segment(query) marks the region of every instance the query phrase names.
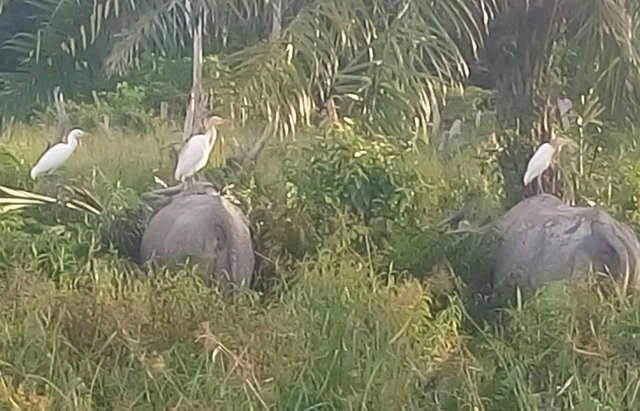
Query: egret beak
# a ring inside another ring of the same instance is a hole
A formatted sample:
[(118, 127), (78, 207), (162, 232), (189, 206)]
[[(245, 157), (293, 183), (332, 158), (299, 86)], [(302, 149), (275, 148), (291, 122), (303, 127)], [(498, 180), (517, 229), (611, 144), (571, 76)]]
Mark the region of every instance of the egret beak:
[(567, 146), (577, 149), (579, 148), (579, 144), (572, 140), (569, 140), (571, 141), (565, 143)]
[(571, 146), (575, 148), (578, 148), (579, 146), (576, 142), (571, 139), (562, 137), (557, 137), (556, 140), (556, 144), (560, 147), (565, 146), (563, 145)]
[(567, 151), (572, 152), (573, 150), (577, 150), (579, 149), (579, 145), (574, 141), (570, 139), (562, 137), (557, 137), (555, 141), (555, 143), (551, 143), (556, 147), (556, 151), (559, 153), (563, 150), (564, 146), (567, 146)]

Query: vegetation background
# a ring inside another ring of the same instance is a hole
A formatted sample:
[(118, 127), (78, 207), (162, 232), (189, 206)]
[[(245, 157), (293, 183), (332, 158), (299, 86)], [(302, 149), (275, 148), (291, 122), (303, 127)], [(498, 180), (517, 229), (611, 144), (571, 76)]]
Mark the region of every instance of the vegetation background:
[[(581, 149), (562, 158), (562, 167), (551, 171), (564, 182), (556, 194), (575, 204), (596, 204), (638, 229), (639, 154), (635, 136), (640, 65), (637, 43), (640, 3), (632, 0), (451, 0), (446, 2), (361, 0), (267, 1), (220, 0), (0, 0), (0, 102), (3, 131), (0, 137), (0, 184), (53, 194), (46, 181), (29, 181), (27, 172), (55, 133), (56, 116), (51, 104), (53, 87), (62, 87), (72, 123), (92, 131), (60, 172), (66, 182), (89, 189), (108, 210), (99, 218), (51, 206), (0, 213), (0, 407), (8, 409), (106, 409), (459, 410), (636, 410), (640, 405), (640, 308), (637, 300), (611, 301), (590, 284), (555, 284), (495, 307), (481, 293), (489, 284), (485, 244), (477, 237), (446, 234), (447, 227), (483, 223), (523, 197), (520, 181), (529, 156), (552, 128), (578, 142)], [(139, 241), (150, 211), (139, 195), (170, 181), (191, 81), (191, 36), (200, 21), (206, 34), (203, 80), (210, 110), (231, 119), (204, 175), (219, 188), (231, 183), (249, 218), (259, 259), (255, 288), (227, 301), (200, 282), (196, 268), (151, 271), (137, 263)], [(574, 101), (568, 128), (545, 116), (546, 104), (565, 93)], [(444, 133), (456, 118), (464, 118), (461, 136)], [(168, 103), (169, 115), (160, 120), (160, 104)], [(255, 162), (249, 154), (267, 140)]]

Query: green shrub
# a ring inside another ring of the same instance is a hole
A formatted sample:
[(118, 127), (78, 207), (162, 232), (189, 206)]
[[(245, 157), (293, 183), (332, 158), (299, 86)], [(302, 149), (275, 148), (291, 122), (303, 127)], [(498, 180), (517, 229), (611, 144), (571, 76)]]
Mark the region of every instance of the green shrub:
[(184, 73), (191, 73), (192, 67), (191, 58), (169, 59), (155, 55), (146, 55), (141, 59), (140, 66), (129, 73), (124, 80), (134, 88), (143, 91), (142, 102), (144, 108), (158, 114), (162, 102), (167, 102), (171, 110), (176, 110), (172, 114), (182, 117), (185, 109), (191, 86), (191, 76)]
[(320, 222), (326, 219), (338, 210), (353, 214), (367, 223), (371, 223), (375, 219), (398, 221), (406, 220), (414, 209), (415, 186), (419, 185), (418, 175), (402, 157), (407, 150), (389, 139), (381, 137), (367, 139), (355, 133), (349, 128), (333, 128), (325, 136), (319, 136), (303, 151), (301, 159), (295, 159), (295, 167), (287, 167), (289, 181), (296, 185), (298, 194), (303, 200), (316, 220)]
[[(92, 130), (98, 129), (103, 123), (105, 115), (109, 117), (109, 127), (125, 128), (141, 132), (149, 131), (154, 122), (153, 111), (145, 105), (146, 91), (144, 86), (133, 86), (124, 81), (117, 84), (114, 91), (101, 91), (96, 93), (98, 101), (88, 97), (84, 100), (75, 101), (71, 100), (66, 100), (66, 110), (72, 122), (72, 126)], [(39, 114), (39, 120), (50, 124), (56, 121), (56, 111), (50, 107), (43, 112)]]

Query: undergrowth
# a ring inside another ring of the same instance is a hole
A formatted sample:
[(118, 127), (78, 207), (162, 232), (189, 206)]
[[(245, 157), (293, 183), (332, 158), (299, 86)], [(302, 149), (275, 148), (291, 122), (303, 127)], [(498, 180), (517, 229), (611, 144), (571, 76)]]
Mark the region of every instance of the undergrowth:
[[(0, 407), (16, 409), (117, 409), (438, 410), (565, 410), (639, 409), (639, 301), (612, 302), (589, 284), (554, 284), (498, 310), (485, 305), (479, 292), (486, 284), (486, 247), (479, 238), (445, 235), (445, 230), (463, 222), (480, 223), (499, 212), (500, 184), (485, 139), (445, 156), (415, 143), (380, 137), (364, 139), (343, 128), (300, 136), (295, 142), (275, 142), (268, 146), (254, 170), (237, 174), (207, 170), (220, 188), (230, 182), (250, 221), (258, 258), (256, 290), (241, 292), (230, 300), (202, 284), (196, 267), (151, 270), (137, 263), (140, 238), (152, 210), (139, 198), (141, 193), (159, 187), (158, 179), (169, 182), (173, 165), (168, 147), (174, 137), (167, 127), (140, 134), (105, 138), (98, 133), (86, 138), (58, 175), (32, 182), (27, 172), (46, 145), (47, 128), (19, 127), (0, 141), (0, 184), (52, 194), (58, 181), (86, 187), (107, 209), (103, 216), (87, 216), (54, 206), (0, 214)], [(585, 193), (633, 223), (637, 213), (627, 200), (636, 183), (635, 151), (628, 151), (621, 174), (607, 189), (592, 187)], [(602, 165), (613, 160), (603, 155)]]

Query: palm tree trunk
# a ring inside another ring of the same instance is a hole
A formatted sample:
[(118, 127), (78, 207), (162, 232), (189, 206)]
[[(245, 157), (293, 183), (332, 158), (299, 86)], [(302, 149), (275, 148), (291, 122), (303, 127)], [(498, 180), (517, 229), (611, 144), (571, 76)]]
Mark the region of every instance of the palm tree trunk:
[(185, 118), (183, 134), (183, 142), (192, 136), (201, 126), (201, 122), (203, 118), (204, 93), (202, 83), (202, 75), (203, 53), (202, 41), (203, 27), (203, 17), (201, 12), (198, 10), (194, 12), (196, 20), (193, 33), (193, 71), (192, 75), (193, 79), (190, 99)]
[(272, 6), (272, 27), (269, 39), (269, 41), (273, 42), (279, 39), (281, 35), (282, 27), (282, 0), (274, 0)]
[(51, 144), (53, 144), (64, 141), (65, 136), (70, 130), (70, 120), (66, 110), (63, 94), (61, 91), (59, 86), (56, 86), (53, 91), (54, 103), (57, 115), (57, 126), (55, 134), (52, 140)]
[[(518, 2), (510, 1), (503, 3), (502, 18), (493, 29), (493, 35), (500, 39), (514, 32), (518, 33), (512, 44), (508, 44), (506, 51), (504, 42), (496, 42), (500, 48), (494, 50), (493, 68), (497, 81), (497, 87), (500, 97), (497, 107), (498, 135), (503, 150), (499, 156), (498, 162), (504, 178), (505, 192), (504, 206), (510, 207), (532, 193), (523, 187), (522, 178), (526, 170), (528, 160), (533, 153), (531, 141), (535, 141), (534, 150), (542, 142), (549, 140), (549, 127), (546, 119), (546, 99), (538, 86), (541, 78), (547, 72), (548, 53), (557, 24), (559, 6), (562, 0), (538, 0), (528, 1), (522, 0)], [(543, 186), (546, 192), (553, 192), (550, 182), (547, 178), (543, 178)]]

